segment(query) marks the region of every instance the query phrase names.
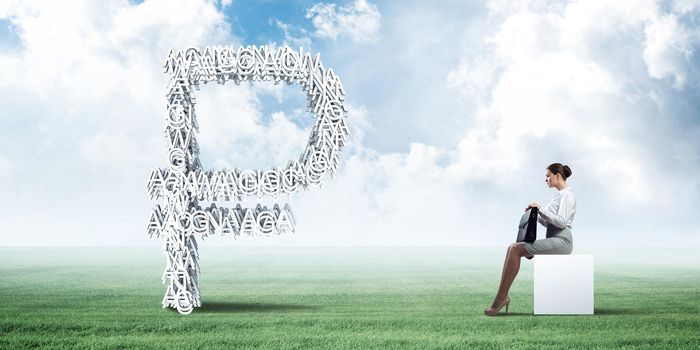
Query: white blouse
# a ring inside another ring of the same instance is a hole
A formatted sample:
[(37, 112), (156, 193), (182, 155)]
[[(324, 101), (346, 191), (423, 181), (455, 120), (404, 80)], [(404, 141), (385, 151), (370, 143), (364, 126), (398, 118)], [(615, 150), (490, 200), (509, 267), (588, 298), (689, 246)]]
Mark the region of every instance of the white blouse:
[(570, 187), (567, 187), (557, 192), (550, 203), (546, 205), (543, 209), (539, 210), (538, 222), (543, 225), (546, 226), (552, 225), (559, 228), (571, 228), (576, 209), (576, 201), (574, 193)]

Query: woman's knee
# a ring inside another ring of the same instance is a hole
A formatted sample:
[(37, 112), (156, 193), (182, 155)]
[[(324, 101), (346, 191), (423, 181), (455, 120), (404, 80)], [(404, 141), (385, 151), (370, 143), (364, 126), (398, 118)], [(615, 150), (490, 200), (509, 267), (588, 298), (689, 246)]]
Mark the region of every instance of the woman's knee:
[(529, 255), (525, 247), (525, 243), (521, 242), (511, 244), (508, 248), (508, 251), (511, 253), (516, 255), (520, 257)]
[(518, 243), (513, 243), (509, 245), (507, 249), (509, 253), (511, 253), (515, 251), (517, 249)]

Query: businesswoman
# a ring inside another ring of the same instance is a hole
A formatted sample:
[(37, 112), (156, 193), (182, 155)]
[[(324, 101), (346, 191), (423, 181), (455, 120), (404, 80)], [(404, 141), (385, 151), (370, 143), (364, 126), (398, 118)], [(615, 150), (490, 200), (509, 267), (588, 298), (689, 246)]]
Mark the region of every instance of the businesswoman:
[(558, 163), (553, 163), (546, 168), (546, 177), (545, 181), (550, 188), (554, 188), (558, 191), (550, 203), (542, 209), (538, 203), (530, 203), (525, 210), (534, 207), (538, 208), (538, 222), (547, 228), (545, 239), (536, 240), (532, 243), (520, 242), (512, 244), (508, 247), (498, 291), (491, 306), (483, 311), (487, 316), (496, 316), (502, 308), (506, 306), (506, 313), (510, 302), (508, 292), (519, 270), (521, 257), (525, 257), (529, 259), (538, 254), (571, 254), (573, 242), (571, 231), (572, 223), (576, 209), (575, 194), (565, 181), (573, 174), (569, 166)]

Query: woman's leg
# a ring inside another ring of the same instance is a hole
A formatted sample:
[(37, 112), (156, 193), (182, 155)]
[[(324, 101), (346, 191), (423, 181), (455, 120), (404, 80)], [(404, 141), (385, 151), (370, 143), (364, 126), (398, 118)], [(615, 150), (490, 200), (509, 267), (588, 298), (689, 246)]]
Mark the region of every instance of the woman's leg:
[(523, 256), (529, 256), (529, 254), (526, 250), (522, 242), (511, 244), (508, 248), (504, 263), (501, 280), (497, 294), (494, 300), (494, 305), (499, 301), (507, 297), (510, 288), (519, 271), (520, 265), (520, 261)]

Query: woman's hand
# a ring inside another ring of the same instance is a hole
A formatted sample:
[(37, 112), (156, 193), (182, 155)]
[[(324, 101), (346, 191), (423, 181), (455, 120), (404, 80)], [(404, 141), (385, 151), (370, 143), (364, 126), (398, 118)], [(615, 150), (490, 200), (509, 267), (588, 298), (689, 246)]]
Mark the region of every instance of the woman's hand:
[(525, 209), (525, 211), (526, 211), (531, 208), (538, 208), (538, 210), (540, 209), (540, 205), (539, 204), (535, 202), (531, 202)]

